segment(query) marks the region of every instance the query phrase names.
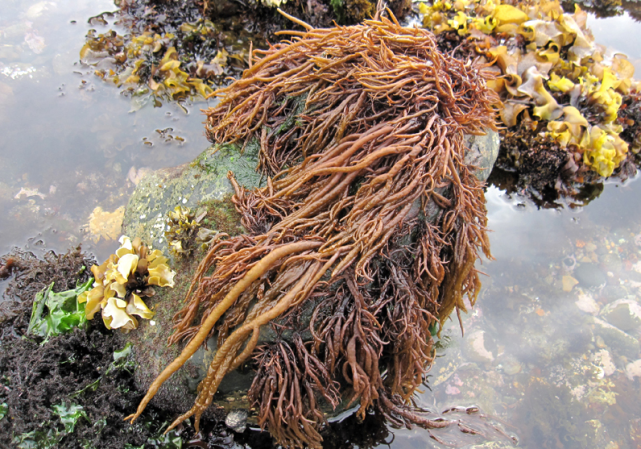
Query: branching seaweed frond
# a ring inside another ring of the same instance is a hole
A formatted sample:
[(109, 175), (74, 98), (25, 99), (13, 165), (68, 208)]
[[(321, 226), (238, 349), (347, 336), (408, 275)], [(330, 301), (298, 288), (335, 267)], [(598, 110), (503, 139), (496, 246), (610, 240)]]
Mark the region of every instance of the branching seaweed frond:
[[(320, 402), (335, 408), (339, 396), (351, 403), (359, 403), (361, 417), (374, 406), (395, 422), (441, 428), (444, 423), (421, 416), (407, 406), (431, 365), (433, 357), (431, 330), (454, 310), (465, 310), (464, 296), (473, 304), (480, 286), (474, 264), (482, 250), (489, 257), (483, 187), (465, 163), (464, 134), (480, 134), (495, 125), (492, 105), (497, 100), (476, 67), (438, 52), (432, 33), (418, 28), (403, 28), (394, 20), (382, 18), (356, 26), (291, 32), (292, 40), (252, 53), (253, 64), (238, 81), (215, 93), (222, 101), (207, 112), (207, 134), (214, 143), (255, 142), (260, 146), (260, 169), (268, 177), (265, 187), (247, 191), (229, 174), (235, 193), (233, 200), (248, 234), (230, 238), (221, 235), (201, 262), (183, 309), (175, 316), (175, 332), (169, 342), (188, 341), (184, 351), (156, 379), (131, 420), (136, 419), (164, 381), (184, 363), (209, 336), (218, 336), (218, 349), (192, 409), (177, 419), (169, 428), (194, 415), (196, 428), (224, 376), (254, 356), (258, 371), (249, 395), (260, 411), (260, 420), (282, 445), (319, 447), (323, 415), (319, 410)], [(312, 321), (294, 332), (293, 342), (280, 341), (256, 350), (261, 327), (279, 318), (298, 314), (313, 300)], [(310, 332), (313, 340), (305, 344), (300, 334)]]

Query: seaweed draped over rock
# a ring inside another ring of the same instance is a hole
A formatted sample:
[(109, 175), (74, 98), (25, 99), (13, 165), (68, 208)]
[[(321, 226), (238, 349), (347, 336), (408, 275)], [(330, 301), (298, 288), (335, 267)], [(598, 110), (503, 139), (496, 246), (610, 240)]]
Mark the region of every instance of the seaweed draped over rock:
[[(170, 429), (195, 414), (195, 428), (225, 375), (254, 357), (257, 371), (249, 396), (260, 412), (259, 420), (283, 446), (320, 446), (320, 429), (324, 420), (320, 402), (336, 407), (341, 397), (351, 404), (359, 403), (361, 418), (374, 406), (394, 424), (441, 427), (447, 424), (418, 415), (411, 407), (412, 394), (421, 385), (433, 359), (432, 330), (454, 310), (465, 310), (464, 295), (473, 304), (481, 286), (474, 265), (481, 250), (489, 257), (483, 187), (465, 163), (464, 134), (481, 134), (494, 125), (496, 99), (479, 68), (438, 52), (432, 33), (416, 28), (402, 28), (393, 17), (366, 21), (360, 26), (314, 29), (301, 22), (306, 32), (287, 32), (294, 38), (253, 54), (262, 56), (236, 82), (215, 94), (223, 97), (219, 105), (207, 111), (207, 132), (213, 143), (256, 142), (260, 145), (260, 169), (267, 177), (266, 187), (247, 191), (228, 175), (235, 189), (234, 202), (248, 233), (231, 238), (220, 233), (199, 265), (183, 309), (175, 316), (175, 331), (169, 342), (188, 341), (180, 356), (159, 375), (131, 419), (136, 419), (163, 383), (211, 336), (218, 337), (218, 348), (192, 409), (175, 420)], [(277, 318), (294, 336), (256, 349), (260, 329)], [(312, 318), (301, 314), (312, 303)]]

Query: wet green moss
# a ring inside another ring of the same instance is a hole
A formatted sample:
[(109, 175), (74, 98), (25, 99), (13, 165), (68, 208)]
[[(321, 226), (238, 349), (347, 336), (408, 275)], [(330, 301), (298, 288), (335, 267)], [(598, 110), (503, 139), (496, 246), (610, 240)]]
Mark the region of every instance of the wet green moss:
[(235, 208), (231, 200), (233, 194), (227, 194), (221, 200), (213, 199), (202, 202), (201, 205), (207, 209), (207, 216), (203, 219), (202, 224), (206, 227), (222, 232), (224, 232), (232, 236), (238, 235), (247, 232), (241, 224), (241, 216)]

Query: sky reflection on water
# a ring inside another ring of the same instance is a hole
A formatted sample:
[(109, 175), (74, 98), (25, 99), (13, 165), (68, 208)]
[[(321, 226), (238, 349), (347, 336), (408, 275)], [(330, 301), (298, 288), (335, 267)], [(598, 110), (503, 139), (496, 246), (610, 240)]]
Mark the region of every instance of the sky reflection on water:
[(595, 42), (603, 44), (627, 55), (629, 59), (634, 65), (637, 79), (641, 72), (641, 48), (638, 44), (638, 33), (640, 25), (639, 21), (628, 14), (628, 12), (618, 16), (597, 19), (593, 16), (589, 16), (587, 24), (592, 31), (595, 38)]
[[(199, 110), (205, 103), (187, 105), (188, 115), (174, 103), (160, 108), (145, 107), (134, 113), (130, 112), (134, 103), (121, 95), (118, 89), (93, 76), (93, 68), (79, 65), (78, 52), (90, 27), (102, 33), (113, 27), (89, 26), (87, 18), (101, 12), (116, 9), (110, 1), (91, 2), (81, 1), (65, 4), (44, 1), (25, 4), (14, 2), (0, 21), (0, 33), (3, 37), (4, 51), (0, 57), (0, 132), (3, 137), (0, 143), (0, 207), (4, 212), (0, 217), (0, 253), (43, 233), (47, 249), (64, 250), (69, 246), (84, 242), (85, 249), (95, 252), (99, 259), (109, 256), (113, 245), (90, 242), (80, 228), (87, 224), (89, 214), (98, 205), (111, 212), (125, 203), (134, 186), (130, 169), (170, 167), (190, 161), (207, 146)], [(165, 130), (172, 136), (184, 139), (166, 142), (159, 132)]]

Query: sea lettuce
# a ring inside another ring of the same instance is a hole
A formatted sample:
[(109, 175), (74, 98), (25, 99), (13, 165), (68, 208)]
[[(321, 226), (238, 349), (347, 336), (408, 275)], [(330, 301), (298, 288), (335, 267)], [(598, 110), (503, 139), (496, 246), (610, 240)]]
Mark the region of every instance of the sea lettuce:
[(61, 292), (53, 292), (54, 282), (35, 296), (31, 317), (28, 329), (28, 334), (43, 337), (46, 341), (49, 337), (62, 334), (70, 331), (74, 328), (83, 326), (87, 320), (85, 314), (85, 304), (78, 303), (78, 296), (92, 287), (94, 279), (90, 278), (88, 281), (78, 286), (74, 289)]

